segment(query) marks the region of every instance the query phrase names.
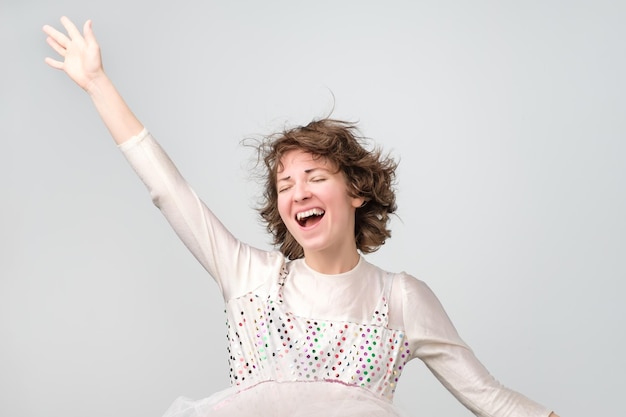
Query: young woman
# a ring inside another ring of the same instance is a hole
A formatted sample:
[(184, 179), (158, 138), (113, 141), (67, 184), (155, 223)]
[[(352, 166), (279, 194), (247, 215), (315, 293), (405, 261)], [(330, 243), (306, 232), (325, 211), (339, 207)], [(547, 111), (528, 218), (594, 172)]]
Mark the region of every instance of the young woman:
[(396, 163), (378, 150), (365, 148), (353, 124), (326, 118), (270, 136), (258, 149), (267, 169), (265, 201), (259, 211), (279, 250), (268, 252), (251, 247), (233, 237), (190, 188), (160, 146), (129, 109), (104, 72), (99, 49), (89, 20), (84, 24), (83, 36), (71, 21), (65, 17), (60, 20), (67, 34), (45, 25), (48, 43), (64, 60), (45, 59), (50, 66), (62, 70), (91, 97), (109, 131), (178, 235), (218, 284), (226, 304), (232, 387), (203, 400), (177, 399), (166, 416), (397, 416), (401, 413), (391, 404), (395, 388), (406, 362), (419, 357), (455, 397), (478, 416), (555, 416), (550, 410), (496, 382), (461, 339), (435, 296), (424, 283), (405, 273), (389, 273), (367, 262), (363, 255), (379, 248), (389, 236), (387, 221), (396, 208), (393, 186)]

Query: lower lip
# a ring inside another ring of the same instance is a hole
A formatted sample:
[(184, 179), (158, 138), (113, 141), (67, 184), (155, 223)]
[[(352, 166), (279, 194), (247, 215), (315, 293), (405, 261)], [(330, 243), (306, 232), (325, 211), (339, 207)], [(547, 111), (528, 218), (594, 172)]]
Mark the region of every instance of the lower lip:
[(300, 223), (296, 221), (300, 229), (306, 231), (311, 230), (318, 226), (322, 221), (324, 217), (323, 215), (319, 220), (310, 226), (302, 226)]

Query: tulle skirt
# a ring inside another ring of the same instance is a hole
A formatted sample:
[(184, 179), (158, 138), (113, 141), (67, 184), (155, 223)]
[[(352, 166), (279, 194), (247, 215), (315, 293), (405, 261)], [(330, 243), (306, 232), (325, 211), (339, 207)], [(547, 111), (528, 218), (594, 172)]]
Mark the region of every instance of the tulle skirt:
[(350, 386), (337, 382), (281, 382), (267, 381), (238, 392), (232, 387), (204, 399), (195, 401), (184, 397), (178, 398), (166, 412), (164, 417), (406, 417), (390, 401), (380, 398), (363, 388)]

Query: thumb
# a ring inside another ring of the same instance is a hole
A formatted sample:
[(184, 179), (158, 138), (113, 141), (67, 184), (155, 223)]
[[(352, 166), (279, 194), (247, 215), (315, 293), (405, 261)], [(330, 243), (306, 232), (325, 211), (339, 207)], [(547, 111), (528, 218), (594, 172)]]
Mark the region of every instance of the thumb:
[(87, 43), (95, 43), (95, 36), (92, 27), (92, 20), (90, 19), (85, 22), (83, 29), (84, 37)]

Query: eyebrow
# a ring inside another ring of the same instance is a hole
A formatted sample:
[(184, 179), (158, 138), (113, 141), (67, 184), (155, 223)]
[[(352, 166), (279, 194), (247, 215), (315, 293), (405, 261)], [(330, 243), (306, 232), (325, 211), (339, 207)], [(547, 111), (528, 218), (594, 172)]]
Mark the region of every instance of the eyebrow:
[[(330, 172), (329, 171), (329, 170), (325, 168), (321, 167), (313, 167), (315, 168), (306, 169), (305, 168), (304, 173), (309, 174), (315, 171), (321, 170)], [(277, 179), (277, 183), (283, 181), (287, 181), (291, 179), (291, 176), (287, 176), (282, 178)]]

